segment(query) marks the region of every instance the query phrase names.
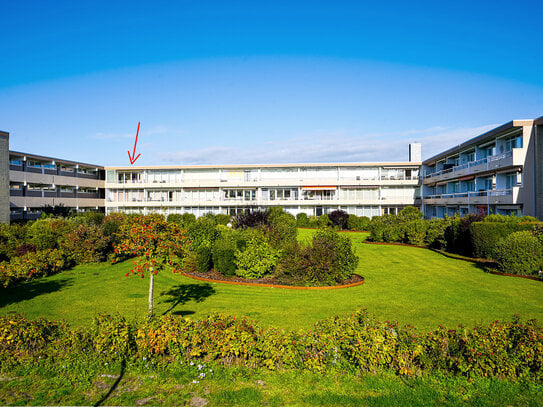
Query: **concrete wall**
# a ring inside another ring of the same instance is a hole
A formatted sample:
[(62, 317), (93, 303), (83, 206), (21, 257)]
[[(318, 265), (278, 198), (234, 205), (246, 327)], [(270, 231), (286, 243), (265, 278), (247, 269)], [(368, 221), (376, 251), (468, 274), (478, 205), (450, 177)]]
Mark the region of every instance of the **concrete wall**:
[(0, 131), (0, 222), (5, 223), (9, 223), (10, 221), (9, 180), (9, 133)]
[(523, 151), (525, 151), (524, 157), (523, 170), (522, 168), (523, 184), (519, 191), (518, 202), (523, 204), (523, 215), (536, 216), (535, 187), (535, 165), (536, 167), (535, 158), (535, 126), (523, 126)]

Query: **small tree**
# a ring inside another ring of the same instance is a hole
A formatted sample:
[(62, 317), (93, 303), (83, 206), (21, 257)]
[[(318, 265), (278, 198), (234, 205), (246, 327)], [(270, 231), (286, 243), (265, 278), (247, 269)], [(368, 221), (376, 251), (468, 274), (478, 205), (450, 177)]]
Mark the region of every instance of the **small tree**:
[[(144, 278), (145, 273), (149, 272), (149, 318), (153, 317), (153, 303), (154, 275), (168, 267), (173, 267), (173, 273), (180, 271), (188, 249), (189, 241), (181, 228), (175, 223), (168, 223), (162, 217), (154, 216), (131, 218), (120, 227), (121, 242), (115, 246), (113, 263), (120, 259), (138, 256), (133, 262), (135, 267), (130, 272)], [(127, 272), (126, 276), (131, 275)]]

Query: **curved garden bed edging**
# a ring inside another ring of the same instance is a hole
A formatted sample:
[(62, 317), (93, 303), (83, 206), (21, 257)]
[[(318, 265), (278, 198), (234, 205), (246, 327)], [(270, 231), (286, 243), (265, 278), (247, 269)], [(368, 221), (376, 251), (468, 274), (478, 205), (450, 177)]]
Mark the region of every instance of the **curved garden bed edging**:
[(542, 281), (541, 279), (535, 276), (523, 275), (509, 273), (505, 273), (497, 271), (489, 271), (490, 274), (498, 275), (503, 276), (514, 277), (527, 279), (535, 281)]
[(251, 286), (259, 287), (278, 288), (301, 290), (325, 290), (346, 288), (358, 286), (364, 284), (365, 278), (357, 274), (362, 280), (358, 282), (342, 285), (332, 286), (316, 287), (294, 286), (272, 284), (256, 283), (252, 283), (233, 281), (210, 279), (192, 275), (183, 271), (180, 275), (190, 278), (206, 282), (220, 283), (236, 285)]

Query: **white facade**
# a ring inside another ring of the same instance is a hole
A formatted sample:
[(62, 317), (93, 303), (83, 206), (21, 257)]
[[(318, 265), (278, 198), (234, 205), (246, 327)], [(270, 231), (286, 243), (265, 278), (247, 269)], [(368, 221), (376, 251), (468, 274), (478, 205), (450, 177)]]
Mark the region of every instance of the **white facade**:
[(106, 167), (106, 213), (118, 212), (133, 213), (161, 213), (165, 215), (176, 213), (192, 213), (198, 217), (210, 212), (233, 215), (248, 209), (263, 209), (279, 206), (294, 215), (303, 212), (309, 215), (322, 215), (340, 208), (351, 214), (370, 217), (395, 212), (408, 205), (420, 205), (419, 171), (421, 162), (395, 163), (301, 164), (156, 167)]

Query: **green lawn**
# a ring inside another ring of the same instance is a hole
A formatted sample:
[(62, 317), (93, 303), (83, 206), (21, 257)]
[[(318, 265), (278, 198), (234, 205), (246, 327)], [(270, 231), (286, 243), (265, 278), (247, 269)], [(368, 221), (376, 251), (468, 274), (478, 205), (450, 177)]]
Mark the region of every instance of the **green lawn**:
[[(508, 319), (518, 312), (522, 317), (543, 320), (543, 282), (492, 275), (484, 272), (474, 264), (446, 257), (428, 250), (410, 247), (362, 244), (365, 233), (348, 233), (355, 245), (360, 261), (357, 272), (366, 278), (365, 284), (357, 287), (335, 290), (315, 291), (249, 287), (224, 284), (208, 284), (167, 272), (160, 273), (155, 280), (155, 302), (157, 314), (168, 312), (196, 319), (210, 313), (220, 312), (247, 316), (264, 324), (294, 329), (307, 328), (317, 321), (330, 316), (348, 313), (356, 308), (364, 306), (381, 319), (397, 320), (401, 323), (409, 323), (425, 330), (431, 329), (440, 324), (452, 327), (461, 324), (487, 323), (496, 319)], [(143, 318), (146, 314), (148, 281), (134, 276), (124, 277), (132, 265), (131, 260), (117, 265), (87, 265), (24, 284), (13, 290), (0, 290), (0, 314), (17, 312), (33, 318), (42, 316), (51, 319), (65, 318), (69, 323), (83, 325), (96, 313), (120, 313), (131, 319)], [(313, 230), (299, 230), (300, 239), (309, 239)]]
[(408, 379), (385, 372), (373, 374), (364, 373), (354, 374), (333, 372), (315, 373), (304, 371), (273, 371), (204, 363), (202, 369), (206, 374), (205, 378), (200, 377), (201, 370), (195, 365), (172, 363), (155, 367), (150, 365), (130, 366), (123, 370), (118, 363), (112, 363), (107, 366), (82, 359), (69, 361), (64, 365), (39, 361), (35, 365), (15, 368), (0, 380), (0, 405), (158, 405), (173, 406), (186, 405), (199, 399), (208, 401), (210, 406), (286, 406), (456, 406), (465, 405), (488, 406), (541, 406), (543, 402), (543, 386), (534, 382), (524, 381), (510, 382), (486, 378), (469, 379), (438, 374)]

